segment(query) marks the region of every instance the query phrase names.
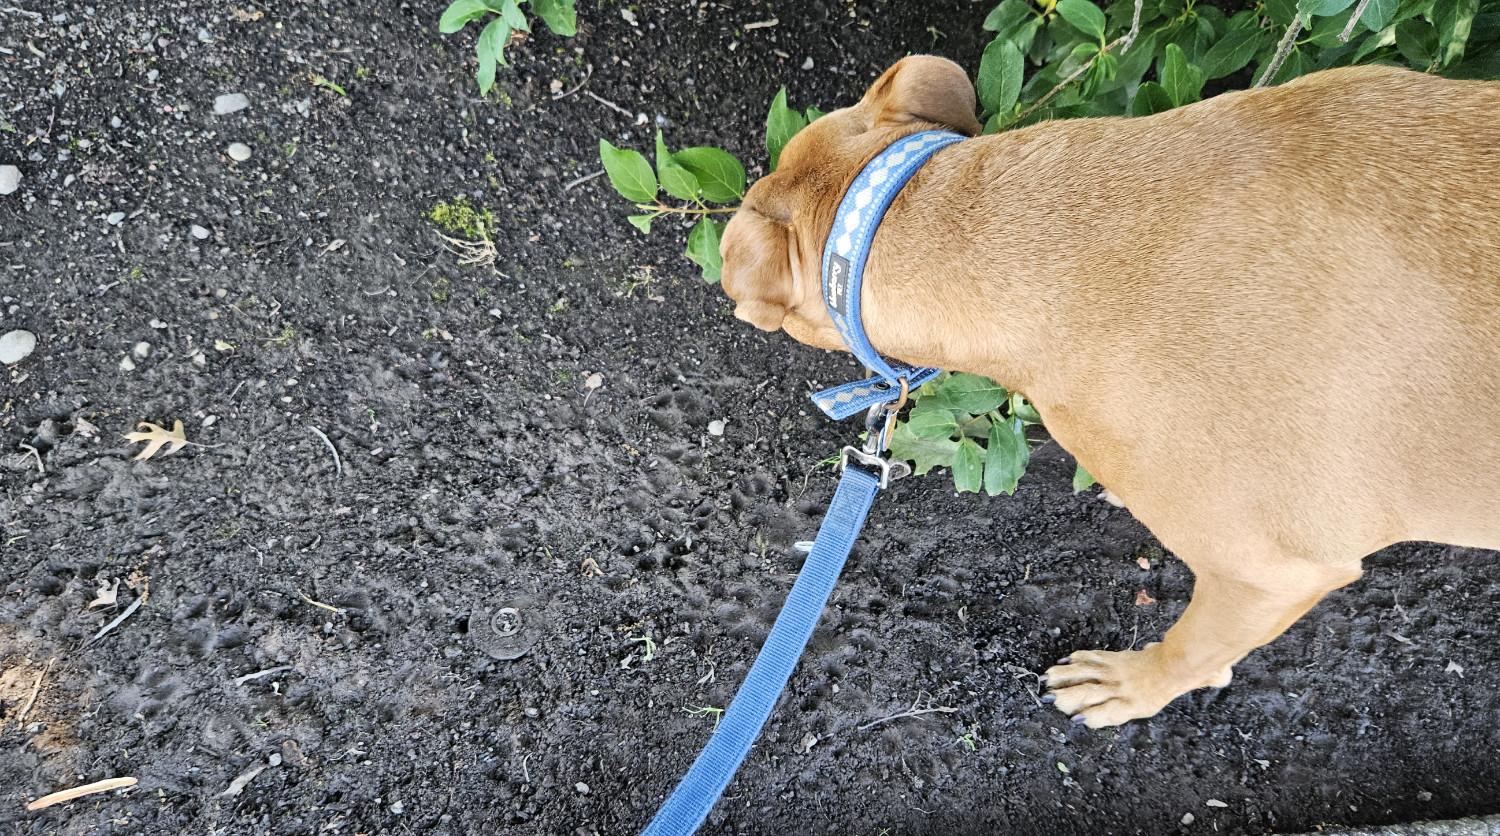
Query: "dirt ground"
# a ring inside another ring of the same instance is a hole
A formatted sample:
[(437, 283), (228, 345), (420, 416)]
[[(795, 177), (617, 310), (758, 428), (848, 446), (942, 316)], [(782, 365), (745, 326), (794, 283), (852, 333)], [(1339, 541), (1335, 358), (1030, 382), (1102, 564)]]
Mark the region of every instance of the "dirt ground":
[[(817, 415), (805, 393), (856, 373), (848, 360), (750, 330), (680, 255), (682, 235), (669, 228), (641, 237), (602, 178), (566, 187), (597, 168), (597, 138), (644, 149), (658, 120), (672, 145), (718, 144), (759, 165), (764, 107), (782, 83), (796, 106), (848, 104), (889, 63), (910, 51), (936, 51), (976, 67), (987, 2), (640, 3), (581, 2), (578, 38), (539, 34), (511, 48), (495, 94), (481, 101), (473, 82), (473, 37), (436, 34), (440, 2), (296, 0), (264, 6), (131, 0), (106, 6), (23, 0), (0, 11), (0, 163), (22, 167), (21, 191), (0, 199), (0, 330), (34, 330), (39, 348), (0, 379), (0, 829), (8, 834), (631, 834), (645, 824), (708, 737), (774, 618), (835, 483), (825, 460), (856, 431)], [(1368, 573), (1239, 667), (1233, 686), (1180, 699), (1156, 718), (1102, 733), (1077, 728), (1037, 699), (1036, 673), (1075, 647), (1121, 648), (1157, 638), (1187, 603), (1191, 575), (1125, 512), (1070, 489), (1068, 455), (1046, 443), (1014, 499), (955, 496), (946, 473), (904, 481), (882, 498), (785, 698), (704, 833), (1262, 833), (1500, 812), (1500, 564), (1494, 553), (1413, 543), (1372, 556)], [(493, 270), (458, 265), (424, 214), (457, 194), (493, 211), (500, 259)], [(142, 421), (183, 422), (192, 447), (142, 462), (120, 435)], [(136, 788), (28, 813), (22, 805), (44, 793), (118, 775), (139, 778)], [(216, 116), (216, 97), (243, 92), (250, 107)], [(116, 603), (87, 608), (118, 581)]]

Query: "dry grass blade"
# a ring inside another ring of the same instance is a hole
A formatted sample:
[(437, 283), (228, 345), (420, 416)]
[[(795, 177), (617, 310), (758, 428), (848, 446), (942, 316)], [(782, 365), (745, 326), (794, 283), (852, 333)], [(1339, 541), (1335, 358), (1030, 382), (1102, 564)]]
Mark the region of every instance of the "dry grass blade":
[(133, 777), (124, 777), (101, 780), (97, 782), (50, 794), (27, 804), (26, 809), (31, 812), (88, 795), (133, 786), (138, 783), (138, 779)]
[(139, 423), (137, 429), (150, 428), (144, 432), (137, 431), (125, 434), (125, 438), (131, 442), (145, 441), (148, 445), (133, 460), (149, 459), (165, 446), (166, 455), (173, 453), (190, 443), (185, 438), (182, 420), (176, 420), (170, 432), (160, 425), (148, 422)]

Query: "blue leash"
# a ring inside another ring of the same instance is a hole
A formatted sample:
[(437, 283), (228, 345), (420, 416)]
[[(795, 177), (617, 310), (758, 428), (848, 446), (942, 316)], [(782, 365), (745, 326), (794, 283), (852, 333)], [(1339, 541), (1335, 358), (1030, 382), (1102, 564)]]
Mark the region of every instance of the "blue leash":
[(641, 836), (690, 836), (698, 829), (737, 771), (766, 722), (807, 644), (879, 490), (911, 472), (906, 463), (883, 458), (895, 417), (911, 389), (935, 377), (941, 371), (891, 362), (880, 356), (865, 336), (860, 317), (860, 293), (864, 266), (874, 234), (888, 206), (909, 179), (934, 152), (963, 138), (956, 134), (932, 131), (911, 135), (891, 145), (864, 168), (844, 196), (825, 247), (823, 276), (825, 303), (846, 344), (865, 366), (879, 375), (814, 394), (813, 400), (836, 420), (867, 410), (867, 440), (863, 449), (845, 446), (841, 458), (842, 476), (810, 552), (758, 656), (711, 739)]

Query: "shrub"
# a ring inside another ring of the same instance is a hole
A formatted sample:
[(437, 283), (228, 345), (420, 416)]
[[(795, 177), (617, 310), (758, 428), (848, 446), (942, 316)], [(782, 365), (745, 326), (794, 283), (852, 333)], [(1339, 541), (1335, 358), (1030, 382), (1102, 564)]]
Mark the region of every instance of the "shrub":
[[(481, 20), (492, 13), (496, 17), (482, 28), (476, 46), (478, 65), (476, 77), (482, 95), (487, 94), (494, 83), (498, 66), (508, 65), (502, 52), (515, 33), (529, 33), (531, 30), (526, 17), (519, 7), (524, 0), (455, 0), (445, 10), (439, 21), (439, 32), (450, 34), (459, 31), (472, 21)], [(530, 0), (531, 10), (556, 34), (569, 37), (576, 34), (576, 14), (573, 0)]]

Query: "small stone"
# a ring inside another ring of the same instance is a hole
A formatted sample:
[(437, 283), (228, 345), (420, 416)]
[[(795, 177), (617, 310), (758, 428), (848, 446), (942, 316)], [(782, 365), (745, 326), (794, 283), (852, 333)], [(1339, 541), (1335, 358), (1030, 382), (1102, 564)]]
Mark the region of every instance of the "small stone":
[(149, 322), (150, 327), (156, 330), (163, 330), (167, 328), (168, 324), (156, 318), (152, 318)]
[(252, 153), (250, 147), (244, 143), (234, 142), (229, 145), (227, 149), (227, 154), (232, 159), (239, 162), (243, 162), (249, 159)]
[(212, 426), (216, 423), (218, 419), (216, 415), (210, 414), (205, 417), (202, 421), (202, 427), (207, 428)]
[(274, 767), (281, 765), (283, 761), (283, 759), (280, 753), (272, 753), (268, 758), (268, 762), (269, 766)]
[(812, 70), (815, 66), (813, 57), (808, 56), (801, 66), (801, 70)]
[(590, 787), (585, 783), (579, 782), (575, 784), (575, 790), (582, 795), (588, 795), (590, 792)]
[(197, 239), (202, 240), (209, 238), (211, 234), (209, 230), (199, 225), (195, 224), (191, 226), (190, 231), (193, 237)]
[(206, 28), (200, 28), (197, 34), (198, 39), (200, 42), (207, 43), (211, 42), (214, 38), (213, 34)]
[(1431, 792), (1423, 790), (1417, 793), (1417, 800), (1421, 802), (1428, 802), (1432, 800), (1433, 796)]
[(107, 223), (113, 226), (118, 226), (122, 224), (126, 217), (126, 213), (122, 212), (113, 212), (107, 218)]
[(390, 812), (395, 815), (402, 815), (404, 812), (404, 806), (402, 802), (398, 800), (390, 805), (389, 808)]
[(1227, 803), (1217, 799), (1209, 799), (1205, 801), (1205, 805), (1209, 807), (1220, 808), (1226, 808), (1229, 806)]
[(20, 362), (34, 351), (37, 341), (36, 336), (31, 332), (24, 330), (13, 330), (0, 337), (0, 366), (9, 366)]
[(144, 359), (150, 356), (152, 349), (151, 343), (145, 341), (141, 341), (134, 346), (132, 352), (134, 356), (140, 359)]
[(118, 129), (123, 126), (123, 121), (117, 116), (113, 116), (110, 121), (111, 128)]
[(723, 436), (728, 421), (721, 420), (716, 420), (710, 421), (707, 427), (709, 435), (717, 437)]
[(120, 361), (119, 368), (123, 371), (133, 371), (136, 367), (136, 365), (128, 355)]
[(228, 115), (247, 108), (251, 105), (248, 98), (243, 92), (219, 95), (214, 101), (214, 111), (216, 115)]
[(1191, 825), (1195, 820), (1195, 816), (1191, 813), (1185, 813), (1181, 820), (1181, 825)]
[(17, 191), (22, 177), (21, 173), (18, 167), (13, 165), (0, 166), (0, 195), (8, 195)]
[(206, 367), (207, 359), (200, 351), (191, 356), (191, 361), (194, 366), (201, 369)]

